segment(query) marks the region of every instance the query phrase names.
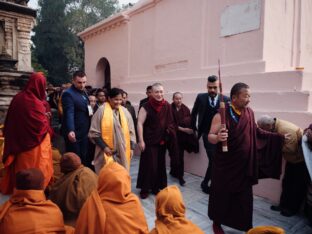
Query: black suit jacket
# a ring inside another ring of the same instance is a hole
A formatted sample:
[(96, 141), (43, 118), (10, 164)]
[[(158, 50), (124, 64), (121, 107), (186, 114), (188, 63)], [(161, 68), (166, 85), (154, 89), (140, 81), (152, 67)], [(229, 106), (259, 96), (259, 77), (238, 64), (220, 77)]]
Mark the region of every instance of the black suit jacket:
[[(215, 114), (217, 113), (220, 106), (220, 95), (218, 95), (218, 99), (216, 104), (215, 107), (212, 107), (209, 102), (209, 98), (208, 93), (201, 93), (199, 94), (198, 94), (193, 107), (191, 115), (192, 119), (192, 127), (193, 129), (198, 131), (198, 139), (203, 133), (207, 134), (210, 130), (212, 120)], [(222, 96), (224, 97), (224, 101), (225, 103), (230, 101), (230, 99), (226, 96)], [(198, 127), (196, 127), (197, 118), (198, 116)]]
[(65, 138), (70, 131), (74, 131), (76, 135), (77, 141), (79, 141), (87, 137), (88, 132), (90, 127), (90, 118), (88, 110), (88, 106), (89, 102), (87, 94), (85, 92), (78, 90), (73, 86), (69, 87), (62, 95), (63, 117), (62, 122), (62, 132)]

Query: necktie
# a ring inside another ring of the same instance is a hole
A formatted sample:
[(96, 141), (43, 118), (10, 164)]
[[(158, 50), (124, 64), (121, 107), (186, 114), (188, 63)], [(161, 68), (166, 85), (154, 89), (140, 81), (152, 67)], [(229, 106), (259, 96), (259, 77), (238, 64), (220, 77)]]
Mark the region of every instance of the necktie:
[(210, 97), (211, 101), (211, 103), (210, 103), (212, 107), (215, 107), (214, 101), (214, 97)]

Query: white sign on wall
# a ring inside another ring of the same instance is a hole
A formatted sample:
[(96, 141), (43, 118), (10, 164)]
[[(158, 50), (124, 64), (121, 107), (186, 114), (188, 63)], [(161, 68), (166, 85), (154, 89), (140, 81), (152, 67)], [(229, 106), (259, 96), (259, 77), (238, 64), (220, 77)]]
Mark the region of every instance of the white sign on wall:
[(222, 37), (229, 36), (250, 31), (256, 30), (260, 28), (261, 18), (261, 0), (251, 0), (246, 3), (227, 6), (223, 11), (221, 15), (221, 27), (220, 36)]

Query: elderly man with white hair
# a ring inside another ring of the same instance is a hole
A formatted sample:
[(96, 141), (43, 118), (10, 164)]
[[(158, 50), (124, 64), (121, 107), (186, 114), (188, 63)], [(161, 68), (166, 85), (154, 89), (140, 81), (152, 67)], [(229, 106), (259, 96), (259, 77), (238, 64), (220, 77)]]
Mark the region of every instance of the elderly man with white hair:
[(290, 122), (272, 117), (268, 115), (263, 115), (258, 119), (257, 123), (259, 127), (265, 130), (278, 133), (286, 136), (284, 144), (282, 150), (283, 156), (286, 161), (285, 171), (282, 183), (282, 193), (280, 199), (280, 204), (277, 206), (271, 206), (271, 210), (280, 211), (281, 215), (289, 217), (294, 215), (298, 212), (305, 197), (309, 180), (308, 172), (305, 164), (301, 146), (301, 140), (303, 132), (301, 128)]

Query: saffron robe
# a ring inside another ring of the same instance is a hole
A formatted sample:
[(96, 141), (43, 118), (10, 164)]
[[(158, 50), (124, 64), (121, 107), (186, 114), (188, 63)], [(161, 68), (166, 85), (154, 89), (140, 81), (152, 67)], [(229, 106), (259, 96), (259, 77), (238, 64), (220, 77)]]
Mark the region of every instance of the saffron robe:
[(181, 192), (177, 186), (168, 186), (157, 194), (155, 203), (156, 207), (156, 214), (157, 218), (155, 222), (155, 228), (149, 234), (179, 234), (183, 233), (190, 234), (205, 234), (200, 228), (185, 217), (185, 207), (182, 196)]
[(70, 233), (74, 233), (74, 229), (70, 227), (64, 225), (63, 217), (61, 212), (59, 208), (54, 203), (49, 200), (46, 200), (43, 190), (15, 190), (9, 201), (3, 204), (0, 208), (0, 233), (29, 234), (38, 233), (61, 234)]
[(97, 175), (90, 169), (81, 165), (79, 168), (69, 173), (65, 174), (52, 185), (50, 192), (50, 199), (59, 206), (63, 213), (65, 219), (73, 219), (78, 217), (80, 209), (93, 190), (97, 188)]
[[(134, 126), (132, 118), (130, 114), (126, 108), (120, 106), (120, 108), (124, 114), (125, 118), (126, 119), (122, 122), (126, 122), (128, 131), (129, 131), (130, 141), (128, 142), (123, 132), (123, 128), (122, 123), (116, 123), (116, 118), (111, 110), (109, 113), (112, 115), (107, 118), (113, 119), (112, 123), (105, 125), (105, 120), (104, 114), (107, 113), (105, 109), (108, 108), (112, 110), (109, 103), (107, 101), (105, 104), (99, 107), (99, 108), (95, 113), (92, 118), (90, 130), (88, 135), (90, 139), (95, 138), (102, 137), (103, 141), (111, 148), (109, 149), (115, 150), (117, 154), (117, 160), (128, 169), (130, 168), (130, 159), (133, 155), (127, 155), (127, 151), (131, 151), (130, 146), (131, 142), (136, 144), (136, 139)], [(104, 151), (97, 145), (96, 145), (93, 163), (95, 168), (96, 173), (98, 173), (109, 158), (110, 157), (104, 156)], [(126, 162), (124, 159), (126, 156)]]
[(58, 181), (61, 176), (62, 178), (63, 173), (61, 171), (60, 164), (61, 156), (62, 158), (60, 151), (56, 148), (52, 147), (52, 152), (53, 168), (54, 171), (53, 176), (53, 182), (54, 182)]
[(6, 118), (4, 128), (4, 134), (5, 140), (3, 158), (5, 176), (1, 183), (0, 190), (5, 194), (12, 194), (15, 183), (15, 173), (21, 170), (29, 168), (38, 168), (43, 172), (45, 179), (44, 186), (47, 186), (53, 174), (52, 150), (51, 148), (50, 137), (53, 131), (50, 126), (48, 118), (46, 114), (48, 110), (45, 91), (46, 87), (46, 80), (43, 74), (39, 73), (33, 73), (30, 77), (28, 82), (23, 90), (14, 97), (10, 105)]
[[(176, 128), (173, 118), (170, 104), (167, 101), (158, 113), (151, 105), (149, 101), (142, 106), (145, 110), (147, 114), (146, 119), (143, 125), (143, 137), (145, 144), (145, 150), (141, 154), (139, 167), (139, 171), (137, 181), (137, 187), (147, 191), (151, 189), (155, 191), (165, 188), (167, 186), (166, 163), (165, 161), (166, 145), (168, 142), (169, 138), (175, 138)], [(172, 160), (177, 161), (177, 158)], [(177, 144), (170, 144), (175, 146)]]
[(281, 173), (282, 161), (282, 146), (284, 137), (276, 133), (271, 133), (262, 130), (256, 127), (253, 111), (248, 107), (243, 110), (237, 122), (232, 117), (229, 105), (226, 108), (226, 127), (228, 130), (228, 152), (222, 152), (222, 144), (218, 142), (216, 155), (213, 162), (212, 170), (211, 193), (210, 191), (208, 214), (211, 219), (216, 222), (239, 230), (248, 231), (252, 226), (253, 197), (252, 190), (252, 185), (256, 184), (259, 178), (272, 178), (279, 179)]
[(105, 165), (101, 170), (99, 177), (97, 190), (93, 191), (90, 196), (84, 204), (80, 212), (76, 225), (76, 234), (96, 233), (97, 234), (141, 234), (148, 233), (148, 229), (141, 204), (137, 196), (131, 192), (131, 182), (129, 174), (127, 170), (119, 164), (113, 161), (112, 163)]
[(42, 142), (46, 135), (48, 133), (52, 134), (52, 130), (50, 126), (49, 120), (46, 114), (49, 108), (47, 104), (45, 91), (46, 85), (46, 80), (42, 73), (33, 73), (30, 77), (28, 82), (23, 90), (14, 97), (10, 104), (4, 126), (4, 131), (5, 143), (3, 159), (5, 163), (9, 155), (15, 155), (29, 150), (37, 146)]
[(37, 146), (30, 150), (20, 153), (16, 155), (9, 155), (6, 160), (4, 165), (5, 167), (5, 175), (2, 180), (0, 189), (3, 194), (12, 194), (13, 190), (15, 186), (15, 174), (20, 171), (25, 169), (32, 168), (37, 168), (41, 170), (44, 176), (44, 188), (47, 187), (53, 175), (53, 170), (52, 149), (50, 135), (46, 133), (46, 135), (42, 142)]
[(253, 228), (246, 233), (249, 234), (269, 234), (267, 233), (272, 234), (285, 234), (285, 232), (282, 228), (273, 226), (259, 226), (254, 228)]

